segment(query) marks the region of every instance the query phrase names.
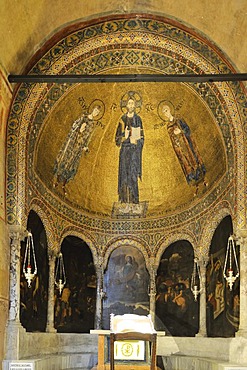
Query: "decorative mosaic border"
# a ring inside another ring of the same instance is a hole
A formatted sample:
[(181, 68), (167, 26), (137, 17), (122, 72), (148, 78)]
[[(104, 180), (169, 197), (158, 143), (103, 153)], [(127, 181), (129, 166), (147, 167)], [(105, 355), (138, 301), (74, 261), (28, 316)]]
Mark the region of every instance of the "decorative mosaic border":
[[(244, 153), (242, 125), (242, 118), (246, 109), (246, 98), (239, 83), (223, 83), (205, 84), (203, 89), (200, 84), (191, 85), (202, 97), (214, 116), (224, 139), (228, 165), (228, 171), (218, 186), (200, 203), (191, 209), (169, 216), (160, 215), (157, 219), (138, 221), (113, 221), (106, 215), (89, 215), (87, 210), (76, 210), (66, 204), (62, 204), (45, 188), (33, 171), (33, 155), (38, 134), (44, 120), (49, 111), (59, 98), (69, 89), (71, 85), (35, 84), (21, 84), (13, 103), (8, 126), (8, 175), (7, 216), (9, 224), (21, 223), (32, 201), (32, 189), (45, 202), (49, 203), (53, 213), (58, 216), (90, 230), (95, 230), (120, 233), (133, 232), (139, 230), (164, 229), (191, 222), (196, 217), (204, 217), (205, 210), (224, 198), (230, 187), (237, 188), (236, 199), (234, 193), (230, 200), (231, 205), (237, 200), (238, 208), (239, 225), (245, 224), (245, 215), (244, 210), (241, 206), (244, 194)], [(30, 74), (77, 73), (89, 74), (106, 72), (110, 68), (117, 68), (120, 62), (122, 66), (150, 68), (157, 72), (168, 73), (229, 73), (233, 71), (223, 58), (204, 40), (175, 25), (159, 20), (145, 18), (113, 19), (86, 26), (57, 42), (36, 64), (31, 70)], [(29, 191), (26, 187), (27, 178), (30, 183)]]

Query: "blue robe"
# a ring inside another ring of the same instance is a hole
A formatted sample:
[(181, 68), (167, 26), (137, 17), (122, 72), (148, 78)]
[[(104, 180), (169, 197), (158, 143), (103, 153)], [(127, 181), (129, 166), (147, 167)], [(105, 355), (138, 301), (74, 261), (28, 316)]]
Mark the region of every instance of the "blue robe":
[[(143, 128), (142, 123), (140, 116), (135, 113), (132, 119), (125, 114), (121, 117), (121, 121), (118, 126), (115, 139), (117, 146), (121, 146), (119, 158), (118, 186), (119, 201), (125, 203), (134, 203), (138, 204), (139, 200), (138, 179), (141, 179), (142, 175), (142, 150), (144, 142)], [(141, 138), (137, 140), (136, 144), (131, 143), (130, 139), (131, 137), (131, 128), (137, 128), (140, 127)], [(129, 137), (125, 140), (125, 129), (127, 126), (130, 131)]]

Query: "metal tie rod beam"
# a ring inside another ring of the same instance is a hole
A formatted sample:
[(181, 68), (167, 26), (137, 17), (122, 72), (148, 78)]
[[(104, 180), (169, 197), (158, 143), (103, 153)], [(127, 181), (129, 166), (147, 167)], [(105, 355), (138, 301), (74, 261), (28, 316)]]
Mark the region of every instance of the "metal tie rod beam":
[(94, 75), (75, 75), (71, 74), (63, 75), (9, 75), (7, 80), (11, 83), (83, 83), (97, 83), (130, 82), (190, 82), (194, 83), (209, 82), (232, 81), (247, 81), (247, 73), (231, 73), (229, 74), (171, 74), (167, 75), (163, 74), (116, 74)]

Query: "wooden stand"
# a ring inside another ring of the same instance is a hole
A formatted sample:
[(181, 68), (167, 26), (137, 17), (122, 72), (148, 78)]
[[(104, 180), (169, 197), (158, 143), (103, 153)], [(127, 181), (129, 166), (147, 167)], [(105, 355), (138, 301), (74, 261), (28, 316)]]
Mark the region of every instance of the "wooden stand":
[[(108, 352), (108, 342), (107, 338), (110, 338), (110, 330), (92, 330), (91, 329), (90, 334), (97, 334), (98, 336), (98, 364), (91, 370), (110, 370), (110, 364), (108, 356), (106, 355)], [(117, 370), (150, 370), (150, 364), (145, 362), (136, 363), (136, 362), (129, 361), (129, 363), (116, 363), (115, 368)], [(160, 368), (156, 366), (156, 370), (160, 370)]]

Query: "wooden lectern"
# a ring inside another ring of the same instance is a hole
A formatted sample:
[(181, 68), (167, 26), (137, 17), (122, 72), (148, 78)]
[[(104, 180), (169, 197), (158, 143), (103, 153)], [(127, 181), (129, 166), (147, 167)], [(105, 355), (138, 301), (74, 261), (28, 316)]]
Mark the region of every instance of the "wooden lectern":
[(110, 323), (110, 330), (97, 330), (89, 331), (93, 334), (98, 334), (98, 365), (93, 370), (156, 370), (160, 369), (156, 365), (156, 348), (157, 334), (154, 328), (150, 315), (144, 316), (131, 314), (119, 315), (113, 315), (112, 313)]

